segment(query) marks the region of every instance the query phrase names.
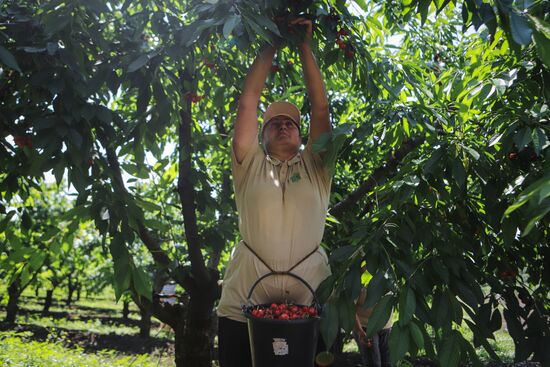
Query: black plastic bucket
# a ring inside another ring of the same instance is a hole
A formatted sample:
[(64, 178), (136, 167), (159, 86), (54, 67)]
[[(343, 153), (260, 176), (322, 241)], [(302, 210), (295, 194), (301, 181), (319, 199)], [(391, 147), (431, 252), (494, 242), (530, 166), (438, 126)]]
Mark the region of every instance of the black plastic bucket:
[[(316, 316), (304, 319), (284, 320), (259, 318), (252, 316), (250, 312), (255, 306), (243, 306), (243, 311), (247, 320), (253, 367), (313, 367), (316, 353), (319, 334), (320, 317)], [(316, 300), (314, 291), (309, 284), (295, 274), (284, 272), (278, 273), (268, 273), (257, 280), (252, 287), (248, 295), (249, 302), (254, 289), (261, 280), (272, 275), (288, 275), (294, 277), (304, 283), (314, 296), (314, 305), (320, 315), (320, 309)], [(270, 306), (267, 304), (258, 306)]]

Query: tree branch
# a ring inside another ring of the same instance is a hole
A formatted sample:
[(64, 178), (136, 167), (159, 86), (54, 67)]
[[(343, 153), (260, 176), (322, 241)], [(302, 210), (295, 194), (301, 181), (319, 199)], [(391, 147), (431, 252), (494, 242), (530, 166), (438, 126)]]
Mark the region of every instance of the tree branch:
[(199, 284), (208, 284), (210, 281), (210, 274), (206, 268), (200, 245), (200, 237), (198, 232), (197, 223), (194, 187), (191, 178), (193, 171), (192, 167), (191, 128), (192, 123), (191, 108), (191, 101), (185, 97), (186, 85), (193, 85), (193, 78), (187, 70), (180, 70), (180, 80), (184, 97), (181, 102), (182, 106), (180, 113), (180, 123), (178, 131), (179, 137), (179, 164), (178, 191), (182, 207), (182, 213), (184, 220), (184, 225), (191, 265), (191, 272), (197, 280)]
[[(152, 302), (143, 297), (138, 297), (132, 293), (132, 298), (137, 305), (141, 308), (150, 309), (154, 316), (163, 322), (169, 324), (174, 330), (178, 322), (182, 322), (180, 315), (176, 309), (182, 306), (178, 305), (167, 307), (161, 304), (155, 290), (161, 284), (155, 284), (153, 288), (153, 298)], [(138, 226), (138, 235), (151, 254), (156, 264), (162, 266), (166, 271), (167, 277), (170, 272), (170, 267), (171, 261), (167, 253), (161, 248), (161, 244), (144, 225), (142, 222), (136, 219)], [(124, 184), (122, 177), (121, 169), (116, 155), (113, 149), (106, 145), (105, 148), (107, 152), (107, 160), (115, 182), (114, 183), (122, 193), (130, 195)], [(161, 279), (160, 283), (164, 283)]]
[(391, 154), (383, 165), (375, 169), (373, 173), (357, 188), (341, 201), (334, 205), (330, 211), (331, 215), (339, 219), (341, 219), (344, 213), (350, 209), (360, 200), (377, 186), (382, 184), (389, 178), (393, 176), (397, 173), (397, 167), (406, 155), (419, 146), (425, 141), (425, 137), (415, 137), (405, 143), (398, 149)]
[[(169, 257), (165, 251), (161, 247), (160, 243), (143, 224), (142, 222), (136, 219), (139, 228), (138, 235), (151, 254), (155, 262), (163, 267), (168, 268), (171, 262)], [(115, 182), (119, 190), (127, 195), (131, 196), (125, 186), (122, 177), (121, 169), (116, 155), (113, 149), (107, 145), (105, 145), (109, 167), (113, 175)]]

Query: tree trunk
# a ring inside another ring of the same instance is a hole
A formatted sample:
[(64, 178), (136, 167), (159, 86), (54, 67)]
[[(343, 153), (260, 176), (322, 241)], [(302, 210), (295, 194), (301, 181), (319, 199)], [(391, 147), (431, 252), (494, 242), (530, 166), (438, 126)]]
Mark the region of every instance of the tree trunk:
[(127, 321), (129, 318), (129, 302), (128, 300), (124, 300), (123, 302), (123, 306), (122, 315), (123, 320)]
[(211, 340), (212, 311), (214, 306), (214, 300), (208, 294), (208, 290), (202, 291), (208, 295), (199, 294), (202, 292), (195, 292), (190, 298), (185, 323), (178, 323), (175, 329), (175, 357), (176, 367), (194, 366), (195, 367), (211, 367), (213, 358)]
[(12, 282), (8, 288), (8, 294), (9, 298), (6, 310), (7, 311), (5, 321), (9, 323), (14, 323), (15, 321), (18, 310), (18, 301), (21, 294), (20, 283), (19, 278)]
[(75, 289), (75, 285), (72, 281), (70, 277), (68, 280), (68, 293), (66, 301), (66, 306), (70, 306), (72, 303), (72, 299), (73, 293)]
[(214, 343), (216, 336), (217, 338), (218, 330), (218, 317), (215, 310), (212, 310), (211, 315), (211, 323), (209, 333), (209, 343), (211, 351), (211, 358), (217, 358), (217, 355), (214, 348)]
[(141, 307), (140, 310), (141, 317), (140, 324), (140, 331), (139, 335), (145, 338), (150, 336), (151, 323), (151, 319), (152, 313), (149, 307)]
[(52, 303), (53, 293), (53, 292), (55, 288), (52, 288), (48, 290), (47, 291), (42, 312), (42, 314), (46, 314), (48, 313)]
[(82, 286), (80, 283), (78, 283), (76, 289), (77, 294), (76, 296), (76, 300), (77, 302), (80, 301), (81, 296), (81, 292)]

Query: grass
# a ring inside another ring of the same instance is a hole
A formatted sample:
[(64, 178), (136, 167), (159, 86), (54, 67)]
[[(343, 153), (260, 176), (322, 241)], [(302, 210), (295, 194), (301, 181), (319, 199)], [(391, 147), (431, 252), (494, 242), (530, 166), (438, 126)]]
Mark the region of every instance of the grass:
[[(503, 363), (514, 363), (515, 348), (513, 340), (507, 331), (503, 328), (502, 328), (494, 333), (495, 340), (489, 339), (488, 341), (498, 357), (502, 360)], [(356, 343), (352, 338), (344, 344), (343, 351), (345, 353), (358, 353), (359, 351)], [(476, 353), (482, 362), (487, 363), (492, 360), (487, 351), (481, 346), (476, 349)], [(460, 330), (465, 339), (471, 342), (473, 341), (473, 333), (464, 323)], [(419, 354), (423, 354), (422, 350)]]
[[(495, 338), (494, 340), (490, 339), (488, 341), (498, 357), (505, 363), (510, 363), (514, 362), (515, 348), (513, 340), (507, 331), (503, 328), (502, 328), (494, 333)], [(492, 359), (487, 352), (483, 347), (479, 347), (476, 349), (476, 353), (479, 357), (481, 361), (487, 362), (492, 360)], [(464, 327), (460, 330), (463, 335), (468, 341), (472, 342), (473, 338), (473, 334), (469, 328)]]
[[(107, 292), (96, 298), (82, 298), (69, 307), (64, 304), (64, 294), (56, 293), (48, 316), (41, 315), (44, 294), (37, 299), (33, 292), (24, 292), (19, 304), (21, 311), (17, 317), (17, 324), (23, 326), (43, 327), (51, 331), (46, 341), (37, 340), (30, 331), (21, 332), (7, 331), (0, 332), (0, 366), (27, 367), (76, 367), (117, 366), (140, 367), (174, 366), (173, 354), (161, 348), (155, 349), (150, 353), (135, 354), (109, 349), (104, 349), (87, 351), (70, 339), (73, 332), (87, 334), (134, 336), (140, 332), (137, 322), (140, 318), (137, 307), (131, 302), (128, 324), (122, 324), (122, 302), (116, 303), (112, 292)], [(170, 338), (170, 332), (162, 330), (159, 334), (156, 330), (158, 323), (154, 322), (151, 332), (152, 338)], [(0, 313), (0, 321), (5, 317), (5, 308)], [(5, 307), (7, 300), (5, 296), (1, 303)]]
[[(137, 326), (125, 325), (102, 322), (102, 317), (122, 317), (122, 311), (113, 307), (114, 302), (111, 301), (110, 307), (101, 307), (99, 310), (95, 310), (93, 305), (98, 303), (91, 300), (85, 300), (79, 301), (76, 305), (69, 308), (59, 305), (50, 307), (50, 315), (45, 316), (40, 313), (42, 309), (42, 305), (31, 299), (27, 299), (18, 306), (26, 312), (17, 316), (17, 323), (22, 324), (30, 324), (50, 328), (61, 328), (71, 330), (85, 330), (89, 332), (104, 334), (115, 333), (125, 335), (132, 335), (137, 334), (139, 330)], [(129, 315), (130, 320), (139, 320), (140, 316), (134, 312)], [(52, 317), (56, 314), (66, 313), (68, 317)], [(0, 309), (0, 319), (4, 319), (5, 315), (5, 311)], [(100, 304), (103, 306), (107, 305), (103, 300)], [(86, 307), (84, 312), (82, 306)]]
[[(18, 318), (18, 323), (23, 324), (31, 324), (49, 328), (61, 328), (69, 330), (85, 330), (92, 333), (105, 334), (114, 333), (122, 335), (135, 335), (138, 331), (138, 327), (116, 324), (106, 324), (101, 321), (101, 319), (90, 319), (86, 320), (59, 318), (55, 318), (46, 316), (42, 316), (39, 314), (28, 314)], [(0, 317), (3, 315), (0, 312)]]
[[(127, 366), (131, 367), (174, 366), (173, 352), (167, 352), (165, 347), (141, 350), (150, 353), (136, 354), (127, 351), (121, 352), (117, 342), (109, 344), (106, 349), (95, 350), (87, 348), (87, 345), (70, 342), (70, 335), (86, 333), (105, 335), (136, 336), (140, 331), (137, 322), (140, 318), (136, 305), (131, 303), (130, 309), (130, 322), (122, 323), (122, 302), (116, 303), (112, 291), (108, 291), (96, 298), (83, 298), (69, 307), (65, 306), (63, 293), (56, 293), (49, 315), (45, 316), (41, 314), (43, 299), (43, 294), (38, 298), (31, 292), (24, 292), (19, 306), (22, 310), (17, 319), (19, 325), (38, 326), (50, 329), (49, 340), (42, 341), (31, 338), (31, 332), (18, 332), (10, 331), (0, 332), (0, 366), (42, 367), (103, 366)], [(506, 330), (502, 329), (495, 333), (495, 340), (489, 340), (497, 355), (507, 364), (514, 360), (514, 343)], [(173, 332), (164, 330), (157, 332), (158, 323), (155, 323), (151, 330), (152, 339), (173, 339)], [(349, 339), (344, 345), (344, 353), (359, 353), (354, 339)], [(491, 361), (490, 355), (481, 347), (477, 349), (477, 354), (484, 363)], [(465, 338), (471, 341), (473, 337), (472, 332), (465, 326), (460, 329)], [(3, 300), (0, 288), (0, 303), (5, 307), (7, 300), (5, 296)], [(0, 309), (0, 321), (5, 317), (5, 310)]]
[(172, 356), (155, 356), (146, 354), (136, 355), (121, 355), (114, 351), (110, 350), (105, 350), (92, 354), (85, 354), (81, 348), (68, 348), (63, 346), (61, 342), (57, 341), (38, 342), (27, 339), (30, 333), (2, 332), (0, 335), (0, 365), (8, 367), (91, 367), (99, 366), (142, 367), (174, 366), (174, 364)]

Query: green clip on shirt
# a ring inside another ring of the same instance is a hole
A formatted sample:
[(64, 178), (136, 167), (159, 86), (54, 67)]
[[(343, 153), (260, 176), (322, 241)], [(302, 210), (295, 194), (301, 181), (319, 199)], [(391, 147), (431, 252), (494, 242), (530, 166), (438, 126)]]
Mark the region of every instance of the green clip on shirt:
[[(239, 215), (239, 229), (243, 240), (234, 249), (223, 280), (221, 297), (217, 311), (218, 316), (245, 322), (241, 307), (247, 302), (246, 297), (254, 282), (270, 270), (242, 243), (248, 244), (274, 271), (286, 271), (316, 248), (319, 249), (291, 272), (306, 280), (314, 290), (330, 273), (327, 256), (324, 250), (320, 248), (329, 201), (331, 182), (331, 173), (324, 167), (319, 155), (314, 153), (310, 143), (292, 159), (284, 162), (265, 154), (256, 140), (242, 162), (238, 164), (232, 148), (232, 166), (236, 204)], [(313, 298), (312, 294), (300, 281), (288, 276), (277, 275), (265, 278), (255, 289), (251, 298), (252, 304), (259, 304), (275, 302), (294, 302), (300, 304), (310, 304)]]

